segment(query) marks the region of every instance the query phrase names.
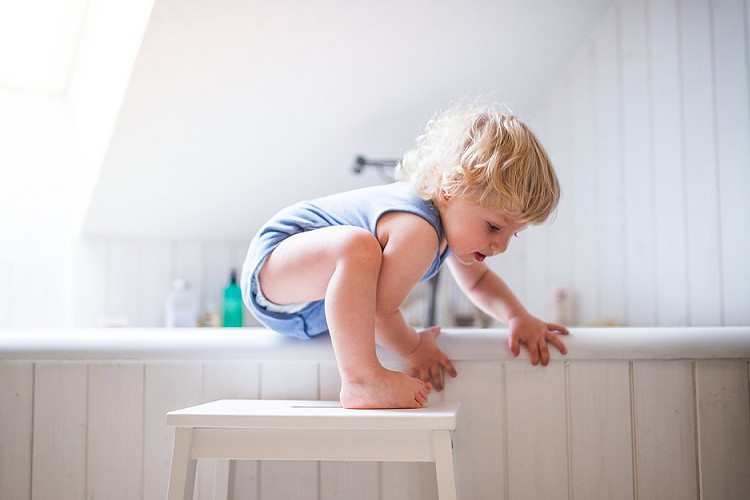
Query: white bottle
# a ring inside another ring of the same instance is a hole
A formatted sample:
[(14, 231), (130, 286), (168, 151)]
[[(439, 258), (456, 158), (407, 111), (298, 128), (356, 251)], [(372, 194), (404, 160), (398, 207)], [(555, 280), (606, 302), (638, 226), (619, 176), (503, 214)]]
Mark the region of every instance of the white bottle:
[(167, 296), (165, 303), (165, 327), (195, 327), (197, 324), (197, 302), (190, 288), (190, 283), (182, 279), (175, 279)]
[(553, 322), (567, 326), (572, 326), (576, 324), (576, 310), (573, 293), (570, 289), (562, 288), (556, 288), (554, 291), (554, 299)]

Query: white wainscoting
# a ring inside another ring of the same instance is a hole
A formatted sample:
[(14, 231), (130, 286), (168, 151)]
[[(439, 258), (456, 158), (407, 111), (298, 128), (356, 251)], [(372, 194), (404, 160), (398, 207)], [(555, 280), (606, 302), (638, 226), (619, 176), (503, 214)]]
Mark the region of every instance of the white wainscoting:
[[(223, 290), (228, 285), (231, 269), (241, 270), (250, 241), (179, 240), (102, 237), (80, 238), (76, 248), (75, 290), (73, 327), (102, 327), (113, 321), (129, 327), (160, 327), (164, 325), (164, 303), (172, 281), (178, 278), (188, 280), (195, 295), (201, 302), (210, 301), (219, 309), (223, 303)], [(437, 312), (439, 324), (448, 326), (455, 325), (454, 313), (474, 310), (458, 289), (449, 273), (445, 270), (441, 275)], [(426, 283), (419, 283), (401, 307), (408, 322), (416, 325), (425, 324), (428, 313), (428, 287)], [(12, 323), (2, 322), (5, 309), (2, 299), (4, 294), (11, 298), (10, 291), (4, 291), (2, 276), (3, 268), (0, 262), (0, 328), (18, 326)], [(261, 326), (246, 309), (244, 319), (245, 326)], [(22, 326), (35, 325), (31, 320)]]
[(223, 291), (229, 282), (230, 270), (240, 270), (250, 241), (211, 241), (91, 237), (79, 239), (76, 250), (75, 310), (73, 327), (92, 327), (101, 326), (109, 320), (119, 320), (131, 327), (159, 327), (164, 325), (164, 303), (171, 284), (177, 278), (188, 280), (198, 301), (210, 300), (218, 308), (223, 304)]
[[(513, 359), (504, 346), (508, 338), (504, 330), (448, 330), (438, 339), (460, 374), (431, 399), (461, 401), (462, 408), (455, 443), (460, 498), (481, 499), (750, 498), (750, 327), (724, 328), (576, 329), (568, 339), (569, 356), (554, 355), (548, 368), (532, 367), (525, 357)], [(337, 399), (340, 382), (328, 338), (297, 342), (263, 329), (209, 330), (0, 330), (0, 499), (165, 499), (173, 435), (165, 423), (166, 411), (221, 398), (262, 398)], [(434, 499), (435, 473), (429, 464), (237, 462), (232, 472), (235, 499)], [(199, 465), (198, 498), (208, 498), (212, 485), (211, 463)], [(385, 351), (380, 354), (386, 365), (399, 369), (400, 363)]]
[(564, 189), (557, 218), (549, 227), (527, 229), (509, 251), (509, 258), (497, 258), (497, 266), (534, 314), (545, 315), (551, 287), (571, 288), (578, 298), (580, 325), (606, 317), (629, 326), (742, 326), (750, 324), (750, 201), (746, 192), (750, 182), (749, 8), (747, 0), (624, 0), (616, 2), (547, 94), (529, 120), (550, 153)]

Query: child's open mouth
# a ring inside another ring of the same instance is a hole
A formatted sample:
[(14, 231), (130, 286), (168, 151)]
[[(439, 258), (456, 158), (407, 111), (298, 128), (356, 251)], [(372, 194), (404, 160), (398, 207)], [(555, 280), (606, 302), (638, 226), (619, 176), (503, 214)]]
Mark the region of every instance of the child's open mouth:
[(476, 261), (481, 262), (484, 260), (485, 260), (486, 256), (484, 254), (477, 252), (475, 252), (474, 256)]

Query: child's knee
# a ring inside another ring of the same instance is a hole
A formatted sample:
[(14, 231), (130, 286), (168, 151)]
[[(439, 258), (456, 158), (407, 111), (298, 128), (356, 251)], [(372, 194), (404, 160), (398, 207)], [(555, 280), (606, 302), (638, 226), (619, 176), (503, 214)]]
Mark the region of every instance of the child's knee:
[(368, 268), (379, 270), (382, 260), (382, 249), (378, 240), (374, 235), (365, 229), (350, 227), (348, 233), (342, 242), (343, 247), (340, 254), (341, 259), (354, 264)]

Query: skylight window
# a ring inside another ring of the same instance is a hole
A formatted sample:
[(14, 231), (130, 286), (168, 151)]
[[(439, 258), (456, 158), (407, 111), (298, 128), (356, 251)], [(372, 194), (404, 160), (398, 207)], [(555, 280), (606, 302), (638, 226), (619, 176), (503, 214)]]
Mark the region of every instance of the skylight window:
[(0, 3), (0, 90), (8, 91), (35, 92), (61, 94), (66, 91), (76, 56), (89, 0), (17, 0)]

